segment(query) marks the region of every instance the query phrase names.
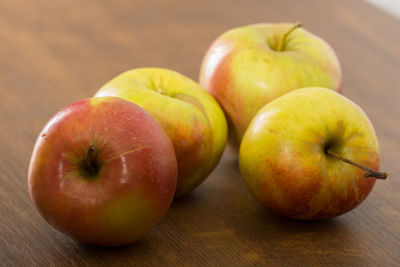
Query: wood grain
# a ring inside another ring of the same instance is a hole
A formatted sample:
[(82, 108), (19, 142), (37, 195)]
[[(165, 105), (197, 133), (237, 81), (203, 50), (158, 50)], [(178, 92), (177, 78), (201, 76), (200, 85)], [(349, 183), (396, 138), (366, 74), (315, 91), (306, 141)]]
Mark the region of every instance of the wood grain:
[[(39, 1), (1, 0), (0, 8), (0, 266), (89, 266), (93, 265), (182, 266), (258, 266), (262, 265), (293, 266), (339, 265), (344, 266), (400, 266), (400, 166), (399, 162), (400, 148), (400, 89), (400, 24), (398, 20), (361, 1), (278, 0), (218, 1), (207, 0), (199, 1), (158, 0), (154, 1)], [(49, 227), (36, 211), (29, 198), (27, 187), (27, 168), (36, 136), (52, 114), (73, 101), (90, 96), (104, 83), (117, 74), (130, 68), (152, 66), (171, 68), (196, 79), (203, 54), (212, 40), (227, 29), (255, 22), (302, 21), (306, 28), (327, 40), (335, 49), (342, 64), (344, 75), (344, 95), (357, 102), (366, 112), (375, 126), (380, 141), (382, 156), (382, 169), (394, 172), (387, 181), (378, 181), (372, 193), (362, 205), (349, 213), (331, 220), (305, 223), (281, 219), (262, 208), (250, 195), (241, 179), (234, 154), (227, 150), (219, 165), (204, 184), (187, 197), (176, 200), (165, 218), (142, 239), (129, 247), (109, 249), (87, 246), (74, 241)]]

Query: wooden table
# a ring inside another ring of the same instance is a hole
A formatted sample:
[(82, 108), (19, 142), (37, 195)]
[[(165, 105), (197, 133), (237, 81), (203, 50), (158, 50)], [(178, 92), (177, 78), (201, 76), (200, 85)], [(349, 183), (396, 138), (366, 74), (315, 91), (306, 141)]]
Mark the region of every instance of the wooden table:
[[(400, 24), (398, 20), (361, 1), (324, 1), (316, 0), (294, 1), (217, 1), (213, 0), (193, 1), (77, 1), (27, 1), (1, 0), (0, 8), (0, 266), (41, 266), (134, 265), (155, 266), (186, 265), (191, 266), (284, 265), (400, 266), (400, 161)], [(189, 196), (176, 201), (164, 219), (143, 238), (131, 246), (110, 249), (87, 246), (74, 241), (49, 227), (34, 208), (29, 198), (27, 187), (27, 170), (33, 144), (39, 132), (51, 115), (64, 106), (79, 99), (92, 96), (99, 87), (115, 75), (130, 68), (152, 66), (171, 68), (196, 79), (203, 54), (213, 39), (226, 30), (236, 26), (265, 21), (281, 21), (294, 22), (301, 19), (305, 27), (328, 41), (335, 49), (341, 62), (344, 74), (344, 95), (357, 102), (368, 114), (375, 127), (380, 141), (382, 156), (382, 169), (394, 172), (387, 181), (378, 181), (372, 193), (360, 207), (338, 218), (316, 222), (298, 222), (279, 218), (264, 209), (252, 198), (241, 179), (234, 154), (228, 150), (217, 168), (203, 184)]]

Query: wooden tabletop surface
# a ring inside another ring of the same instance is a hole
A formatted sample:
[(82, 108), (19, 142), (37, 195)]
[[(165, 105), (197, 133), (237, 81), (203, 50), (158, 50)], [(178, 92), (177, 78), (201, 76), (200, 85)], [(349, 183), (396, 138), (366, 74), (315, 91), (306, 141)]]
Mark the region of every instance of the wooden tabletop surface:
[[(150, 1), (66, 1), (27, 1), (1, 0), (0, 8), (0, 266), (84, 266), (93, 265), (182, 266), (242, 266), (255, 265), (293, 266), (326, 265), (359, 266), (400, 266), (400, 57), (400, 21), (362, 1), (278, 0), (218, 1), (214, 0), (192, 1), (164, 0)], [(343, 94), (358, 103), (369, 116), (376, 129), (382, 151), (382, 169), (394, 173), (385, 181), (378, 181), (372, 192), (363, 204), (351, 212), (333, 219), (315, 222), (298, 222), (280, 218), (267, 211), (252, 198), (240, 176), (235, 156), (228, 148), (217, 168), (204, 183), (189, 196), (176, 200), (167, 214), (147, 235), (131, 246), (110, 249), (88, 246), (75, 241), (52, 229), (40, 216), (33, 206), (28, 194), (27, 183), (27, 169), (35, 139), (49, 117), (66, 105), (79, 99), (92, 96), (100, 86), (120, 72), (132, 68), (150, 66), (170, 68), (197, 80), (201, 59), (209, 44), (221, 33), (233, 27), (258, 22), (294, 22), (299, 20), (303, 22), (304, 27), (327, 40), (337, 52), (344, 74)]]

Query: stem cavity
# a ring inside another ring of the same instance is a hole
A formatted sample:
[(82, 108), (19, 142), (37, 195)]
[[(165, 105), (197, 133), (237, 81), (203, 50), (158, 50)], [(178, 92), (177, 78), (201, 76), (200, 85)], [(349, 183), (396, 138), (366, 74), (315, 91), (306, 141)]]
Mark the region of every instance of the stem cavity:
[(88, 149), (88, 151), (86, 157), (86, 165), (87, 169), (91, 175), (95, 175), (97, 172), (97, 166), (96, 161), (94, 157), (94, 155), (95, 149), (93, 145), (90, 145)]

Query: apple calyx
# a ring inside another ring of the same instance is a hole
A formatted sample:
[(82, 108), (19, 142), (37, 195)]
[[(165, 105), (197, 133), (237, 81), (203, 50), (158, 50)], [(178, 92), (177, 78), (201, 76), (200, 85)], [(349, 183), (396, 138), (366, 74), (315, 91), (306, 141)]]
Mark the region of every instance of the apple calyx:
[(86, 157), (86, 162), (85, 160), (86, 165), (86, 169), (90, 175), (90, 176), (94, 176), (97, 174), (98, 170), (98, 165), (96, 160), (94, 156), (95, 148), (93, 145), (89, 145), (88, 151)]
[(330, 150), (326, 150), (326, 154), (354, 166), (359, 168), (365, 171), (364, 175), (362, 175), (366, 178), (372, 177), (378, 179), (386, 179), (389, 174), (390, 176), (390, 173), (376, 171), (366, 166), (360, 164), (351, 160), (345, 158)]
[(302, 27), (302, 23), (300, 22), (296, 22), (293, 27), (288, 30), (283, 36), (279, 43), (277, 48), (276, 51), (283, 51), (284, 47), (285, 49), (286, 41), (287, 37), (295, 30), (298, 28)]

